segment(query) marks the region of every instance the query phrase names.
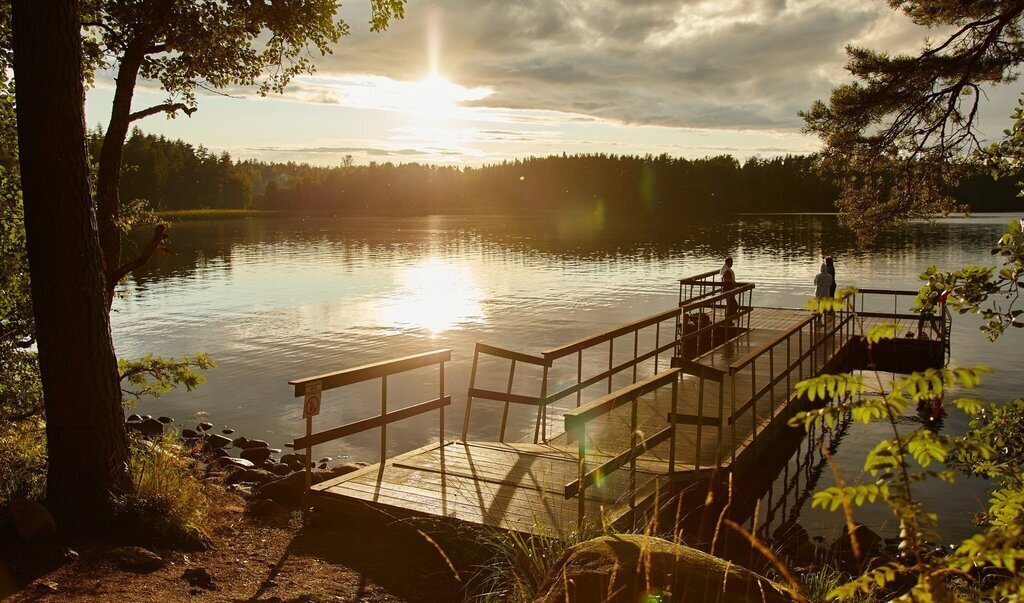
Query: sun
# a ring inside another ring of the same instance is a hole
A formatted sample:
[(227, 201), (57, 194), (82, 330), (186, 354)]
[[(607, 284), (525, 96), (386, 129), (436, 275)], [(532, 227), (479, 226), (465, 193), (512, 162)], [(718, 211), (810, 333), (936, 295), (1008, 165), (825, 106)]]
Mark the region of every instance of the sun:
[(442, 76), (437, 72), (432, 72), (429, 76), (417, 82), (411, 83), (405, 93), (405, 103), (411, 112), (421, 117), (432, 120), (440, 120), (456, 117), (461, 113), (464, 103), (476, 101), (484, 98), (492, 92), (487, 88), (467, 88), (456, 84)]

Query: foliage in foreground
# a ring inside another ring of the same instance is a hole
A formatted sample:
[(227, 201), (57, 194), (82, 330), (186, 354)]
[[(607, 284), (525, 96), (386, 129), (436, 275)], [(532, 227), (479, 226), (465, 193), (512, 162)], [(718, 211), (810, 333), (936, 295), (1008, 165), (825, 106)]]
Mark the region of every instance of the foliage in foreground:
[[(908, 409), (920, 404), (942, 403), (953, 386), (973, 389), (989, 369), (982, 367), (930, 369), (898, 378), (885, 385), (879, 377), (876, 390), (870, 389), (862, 376), (850, 374), (824, 375), (800, 382), (796, 388), (811, 398), (838, 399), (835, 404), (795, 415), (790, 424), (806, 426), (834, 425), (845, 412), (863, 423), (882, 421), (890, 424), (893, 436), (878, 443), (867, 455), (863, 469), (874, 479), (874, 483), (847, 485), (840, 478), (837, 485), (816, 493), (811, 505), (844, 512), (851, 534), (853, 530), (852, 508), (876, 502), (887, 505), (901, 527), (898, 557), (871, 564), (870, 569), (854, 581), (834, 587), (827, 597), (842, 600), (859, 595), (894, 596), (907, 601), (945, 601), (965, 596), (995, 600), (1017, 600), (1024, 592), (1024, 573), (1017, 570), (1024, 558), (1024, 480), (1014, 471), (991, 462), (999, 454), (1020, 456), (1021, 449), (997, 448), (1002, 438), (976, 418), (984, 413), (1021, 412), (1017, 409), (1004, 411), (969, 397), (954, 398), (949, 405), (974, 418), (976, 429), (963, 436), (940, 435), (923, 426), (908, 433), (897, 426)], [(980, 468), (989, 467), (988, 475), (994, 479), (986, 523), (979, 532), (947, 554), (937, 548), (943, 543), (936, 514), (913, 496), (914, 485), (934, 478), (953, 483), (965, 458)], [(867, 334), (869, 345), (892, 336), (882, 328)], [(865, 553), (854, 543), (854, 554), (861, 559)]]

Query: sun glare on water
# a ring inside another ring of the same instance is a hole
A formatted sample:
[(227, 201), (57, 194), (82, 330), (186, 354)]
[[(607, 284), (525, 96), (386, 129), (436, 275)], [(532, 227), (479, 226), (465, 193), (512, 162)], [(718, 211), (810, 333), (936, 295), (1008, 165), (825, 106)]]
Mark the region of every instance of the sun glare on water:
[(412, 265), (398, 268), (397, 273), (398, 286), (391, 298), (380, 306), (378, 319), (381, 324), (396, 327), (425, 329), (435, 335), (466, 323), (478, 323), (484, 320), (482, 303), (483, 295), (468, 268), (439, 258), (427, 258)]

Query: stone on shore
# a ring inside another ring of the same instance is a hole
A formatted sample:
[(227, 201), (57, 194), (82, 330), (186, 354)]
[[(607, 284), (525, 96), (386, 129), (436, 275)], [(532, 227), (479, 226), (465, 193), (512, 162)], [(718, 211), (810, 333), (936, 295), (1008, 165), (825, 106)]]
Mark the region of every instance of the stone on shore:
[(603, 536), (574, 546), (558, 561), (540, 591), (539, 602), (548, 603), (606, 601), (613, 603), (629, 603), (645, 600), (698, 601), (714, 601), (720, 603), (744, 603), (756, 601), (768, 603), (789, 602), (794, 600), (781, 586), (753, 572), (698, 550), (664, 540), (640, 535), (625, 534), (613, 536)]
[(219, 434), (211, 433), (207, 435), (206, 440), (205, 440), (208, 447), (216, 449), (223, 448), (231, 444), (231, 439)]
[(163, 566), (164, 560), (159, 556), (145, 548), (134, 546), (124, 546), (115, 548), (110, 551), (111, 555), (120, 567), (131, 570), (140, 571), (153, 571)]
[(56, 523), (47, 508), (38, 502), (25, 499), (14, 499), (10, 505), (10, 514), (12, 522), (20, 538), (28, 542), (35, 542), (45, 540), (53, 536), (56, 532)]

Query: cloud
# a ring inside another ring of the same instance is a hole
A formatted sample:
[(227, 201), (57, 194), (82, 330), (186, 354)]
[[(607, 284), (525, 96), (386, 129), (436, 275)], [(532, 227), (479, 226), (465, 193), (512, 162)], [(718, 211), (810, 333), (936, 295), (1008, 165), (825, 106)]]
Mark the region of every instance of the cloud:
[[(320, 74), (371, 73), (398, 80), (419, 80), (429, 73), (431, 60), (426, 41), (433, 36), (440, 42), (436, 60), (440, 73), (462, 86), (493, 91), (472, 105), (494, 108), (564, 112), (617, 122), (700, 128), (748, 128), (795, 131), (802, 125), (796, 113), (827, 93), (843, 77), (844, 45), (853, 39), (892, 38), (896, 17), (881, 3), (867, 5), (851, 0), (517, 0), (438, 0), (431, 3), (410, 3), (406, 18), (378, 36), (357, 25), (360, 17), (344, 14), (353, 24), (353, 35), (343, 40), (334, 54), (319, 62)], [(923, 33), (916, 29), (898, 29), (897, 39)]]

